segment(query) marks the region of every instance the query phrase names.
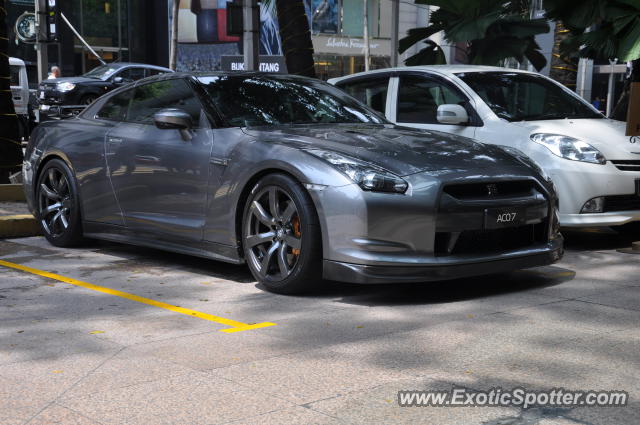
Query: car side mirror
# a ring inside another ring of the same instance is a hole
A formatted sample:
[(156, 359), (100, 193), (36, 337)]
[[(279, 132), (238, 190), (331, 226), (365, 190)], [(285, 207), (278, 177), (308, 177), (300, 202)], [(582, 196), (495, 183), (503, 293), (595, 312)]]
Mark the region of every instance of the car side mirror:
[(181, 109), (177, 108), (167, 108), (159, 111), (154, 114), (154, 122), (157, 128), (165, 130), (175, 129), (179, 130), (184, 141), (189, 141), (193, 138), (190, 132), (193, 126), (191, 117), (188, 113)]
[(437, 107), (437, 121), (442, 124), (464, 124), (469, 122), (469, 117), (464, 107), (460, 105), (456, 104), (443, 104)]
[(122, 84), (124, 83), (124, 79), (121, 77), (118, 76), (113, 78), (113, 83), (116, 84)]

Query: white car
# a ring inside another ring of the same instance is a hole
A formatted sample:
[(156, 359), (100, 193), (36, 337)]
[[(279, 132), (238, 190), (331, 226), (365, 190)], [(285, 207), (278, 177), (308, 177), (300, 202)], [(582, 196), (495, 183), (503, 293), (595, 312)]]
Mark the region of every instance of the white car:
[(9, 58), (10, 70), (10, 85), (15, 111), (20, 120), (20, 137), (28, 136), (28, 125), (29, 117), (28, 113), (29, 95), (29, 90), (27, 73), (24, 61), (17, 58), (11, 57)]
[(442, 65), (383, 69), (328, 80), (399, 125), (447, 132), (472, 138), (485, 143), (508, 146), (520, 150), (534, 160), (555, 183), (560, 197), (560, 224), (566, 227), (593, 226), (615, 226), (632, 223), (636, 229), (640, 222), (640, 137), (625, 137), (625, 123), (608, 119), (575, 93), (551, 79), (536, 73), (495, 67), (463, 65)]

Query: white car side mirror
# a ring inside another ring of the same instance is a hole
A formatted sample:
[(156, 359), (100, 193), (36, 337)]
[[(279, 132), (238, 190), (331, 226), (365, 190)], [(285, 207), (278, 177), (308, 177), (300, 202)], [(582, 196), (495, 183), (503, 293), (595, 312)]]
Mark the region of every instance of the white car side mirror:
[(437, 107), (437, 122), (444, 124), (461, 124), (469, 122), (469, 117), (464, 107), (460, 105), (454, 104), (443, 104)]

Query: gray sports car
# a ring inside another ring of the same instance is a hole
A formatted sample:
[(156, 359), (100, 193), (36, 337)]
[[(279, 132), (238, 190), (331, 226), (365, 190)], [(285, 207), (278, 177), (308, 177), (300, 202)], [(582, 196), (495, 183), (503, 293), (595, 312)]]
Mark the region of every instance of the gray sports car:
[(101, 97), (76, 118), (43, 124), (35, 130), (26, 154), (23, 172), (28, 203), (49, 242), (60, 247), (78, 243), (83, 236), (158, 248), (234, 263), (247, 263), (255, 278), (271, 291), (289, 293), (303, 291), (322, 279), (363, 283), (431, 281), (498, 272), (553, 263), (561, 257), (563, 250), (557, 219), (557, 198), (551, 181), (522, 154), (444, 133), (421, 131), (395, 126), (340, 90), (322, 82), (299, 77), (243, 73), (175, 74), (146, 78)]

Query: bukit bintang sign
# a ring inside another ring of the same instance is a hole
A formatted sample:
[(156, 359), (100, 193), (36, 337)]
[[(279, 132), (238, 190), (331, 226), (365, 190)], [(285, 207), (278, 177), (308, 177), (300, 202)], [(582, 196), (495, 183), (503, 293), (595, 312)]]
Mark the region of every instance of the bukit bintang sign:
[[(363, 54), (365, 46), (364, 39), (359, 38), (328, 36), (314, 36), (312, 38), (315, 53), (329, 53), (347, 55), (356, 55)], [(385, 39), (375, 39), (370, 39), (370, 55), (387, 56), (390, 54), (390, 41)]]

